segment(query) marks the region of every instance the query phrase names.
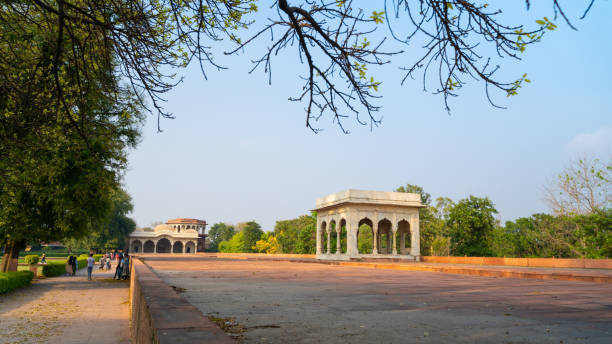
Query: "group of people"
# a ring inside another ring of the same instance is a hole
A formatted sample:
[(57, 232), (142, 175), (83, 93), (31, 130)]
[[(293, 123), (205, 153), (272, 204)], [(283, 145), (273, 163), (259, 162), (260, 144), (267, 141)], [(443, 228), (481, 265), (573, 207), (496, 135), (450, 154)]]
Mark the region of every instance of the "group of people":
[(113, 278), (119, 280), (124, 280), (129, 279), (130, 267), (130, 258), (127, 252), (125, 253), (120, 253), (116, 256), (117, 264), (115, 274)]
[[(112, 261), (116, 261), (116, 270), (113, 279), (122, 280), (129, 279), (130, 267), (130, 258), (127, 252), (126, 253), (114, 251), (105, 253), (100, 259), (99, 269), (110, 270)], [(77, 256), (70, 255), (66, 264), (66, 276), (75, 276), (76, 272), (79, 269)], [(87, 259), (88, 280), (92, 280), (91, 276), (95, 265), (95, 260), (93, 257), (93, 253), (90, 253)]]
[(77, 258), (78, 257), (70, 255), (66, 263), (65, 269), (66, 271), (65, 276), (75, 276), (78, 266)]

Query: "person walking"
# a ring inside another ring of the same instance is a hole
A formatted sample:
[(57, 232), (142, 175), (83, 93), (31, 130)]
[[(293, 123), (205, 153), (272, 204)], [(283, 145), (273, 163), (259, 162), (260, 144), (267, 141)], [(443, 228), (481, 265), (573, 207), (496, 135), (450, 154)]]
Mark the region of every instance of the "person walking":
[(72, 258), (72, 276), (75, 276), (78, 268), (78, 265), (77, 256), (71, 256)]
[(41, 259), (41, 264), (47, 264), (46, 258), (46, 254), (44, 253), (43, 252)]
[(126, 279), (129, 277), (130, 263), (129, 255), (126, 252), (122, 261), (122, 272), (121, 279), (125, 280)]
[(71, 256), (67, 259), (65, 267), (65, 276), (71, 276), (72, 274), (72, 256)]
[(87, 264), (88, 280), (91, 281), (92, 279), (92, 273), (95, 262), (95, 260), (92, 253), (90, 253), (88, 258), (87, 259)]
[(122, 270), (122, 266), (121, 264), (122, 260), (120, 259), (117, 260), (117, 265), (114, 277), (112, 278), (115, 279), (119, 279), (121, 278)]
[(110, 256), (107, 256), (105, 260), (106, 260), (106, 270), (110, 270), (111, 268), (111, 260)]

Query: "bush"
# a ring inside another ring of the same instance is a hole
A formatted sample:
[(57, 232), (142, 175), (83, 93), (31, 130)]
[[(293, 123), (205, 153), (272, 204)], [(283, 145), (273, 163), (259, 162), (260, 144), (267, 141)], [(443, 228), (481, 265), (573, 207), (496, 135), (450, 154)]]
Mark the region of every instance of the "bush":
[(34, 276), (33, 272), (27, 271), (19, 271), (13, 272), (0, 273), (0, 295), (16, 289), (29, 285)]
[(243, 234), (243, 232), (239, 232), (234, 235), (229, 241), (224, 241), (220, 242), (218, 248), (219, 252), (228, 253), (233, 253), (248, 252), (244, 250), (245, 244)]
[(38, 263), (40, 259), (38, 255), (28, 255), (24, 257), (24, 262), (29, 265), (34, 265)]
[[(48, 264), (44, 265), (42, 270), (42, 274), (47, 277), (53, 277), (62, 275), (66, 273), (65, 267), (67, 260), (61, 261), (49, 261)], [(81, 268), (85, 267), (87, 263), (86, 261), (86, 257), (81, 256), (77, 258), (77, 268)]]
[(97, 263), (98, 261), (99, 263), (100, 259), (105, 255), (101, 254), (94, 254), (93, 257)]
[(60, 257), (62, 258), (72, 254), (73, 255), (77, 255), (82, 253), (86, 253), (89, 251), (81, 251), (81, 250), (69, 252), (68, 251), (67, 249), (62, 249), (44, 250), (44, 246), (42, 250), (32, 250), (28, 252), (24, 251), (20, 251), (19, 257), (23, 257), (26, 255), (33, 255), (35, 254), (40, 256), (44, 253), (45, 253), (47, 258), (54, 257)]

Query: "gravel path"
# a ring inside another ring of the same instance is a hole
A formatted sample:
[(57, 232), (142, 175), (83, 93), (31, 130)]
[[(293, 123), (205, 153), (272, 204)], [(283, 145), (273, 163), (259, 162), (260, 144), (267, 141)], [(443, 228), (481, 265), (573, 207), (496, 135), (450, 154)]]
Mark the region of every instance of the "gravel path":
[(94, 271), (94, 281), (87, 281), (87, 269), (80, 269), (75, 277), (55, 277), (32, 281), (32, 285), (0, 297), (0, 344), (45, 343), (94, 343), (98, 344), (113, 343), (129, 343), (129, 307), (128, 303), (129, 281), (116, 281), (112, 279), (113, 269), (109, 272)]

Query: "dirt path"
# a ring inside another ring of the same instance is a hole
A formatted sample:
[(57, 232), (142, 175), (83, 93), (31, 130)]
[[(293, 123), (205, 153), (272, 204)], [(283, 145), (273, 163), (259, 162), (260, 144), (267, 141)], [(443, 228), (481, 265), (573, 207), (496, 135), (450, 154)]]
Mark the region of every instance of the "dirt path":
[(56, 277), (34, 281), (32, 286), (21, 289), (0, 297), (0, 344), (45, 343), (61, 343), (65, 344), (80, 343), (129, 343), (129, 309), (128, 300), (129, 282), (112, 280), (114, 269), (109, 272), (94, 271), (94, 281), (87, 281), (87, 269), (80, 269), (74, 277)]

